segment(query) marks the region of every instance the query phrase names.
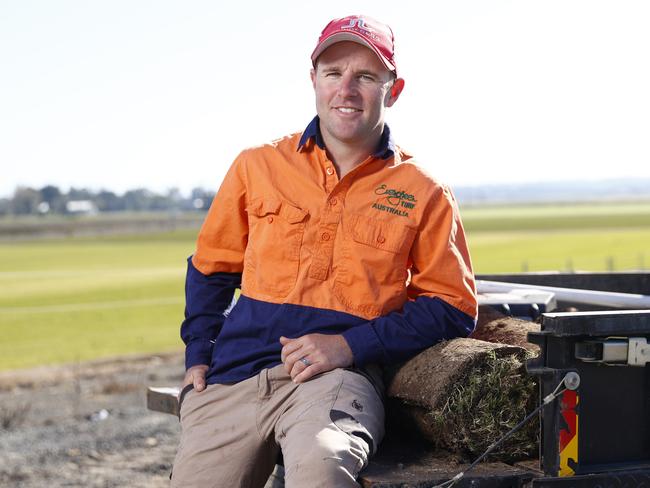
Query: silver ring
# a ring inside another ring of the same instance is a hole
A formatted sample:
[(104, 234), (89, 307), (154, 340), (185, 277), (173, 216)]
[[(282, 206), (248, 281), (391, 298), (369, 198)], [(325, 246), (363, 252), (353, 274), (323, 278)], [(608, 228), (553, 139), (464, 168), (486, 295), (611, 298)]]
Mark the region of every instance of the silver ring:
[(309, 366), (312, 364), (306, 357), (303, 357), (298, 360), (304, 364), (304, 365), (308, 367)]

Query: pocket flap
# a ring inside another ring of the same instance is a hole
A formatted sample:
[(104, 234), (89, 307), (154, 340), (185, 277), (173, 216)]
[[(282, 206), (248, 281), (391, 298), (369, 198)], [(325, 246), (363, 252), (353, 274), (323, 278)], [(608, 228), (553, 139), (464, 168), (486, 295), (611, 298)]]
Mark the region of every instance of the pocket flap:
[(354, 215), (352, 221), (352, 237), (356, 242), (398, 254), (409, 250), (416, 234), (416, 229), (400, 224), (380, 221), (361, 215)]
[(263, 217), (270, 214), (274, 215), (278, 215), (290, 223), (298, 223), (303, 221), (308, 214), (308, 212), (297, 207), (284, 200), (269, 198), (255, 200), (245, 209), (248, 213), (258, 217)]
[(276, 199), (257, 199), (250, 204), (246, 209), (247, 212), (258, 217), (262, 217), (269, 214), (278, 214), (281, 206), (281, 201)]
[(286, 220), (290, 223), (298, 223), (303, 221), (308, 214), (308, 212), (284, 201), (281, 206), (280, 215)]

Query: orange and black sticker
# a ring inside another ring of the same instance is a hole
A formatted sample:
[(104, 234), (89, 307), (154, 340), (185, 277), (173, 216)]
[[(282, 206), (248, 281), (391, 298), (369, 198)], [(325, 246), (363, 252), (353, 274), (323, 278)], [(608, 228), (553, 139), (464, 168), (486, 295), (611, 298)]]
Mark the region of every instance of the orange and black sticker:
[(576, 391), (568, 390), (562, 394), (560, 401), (560, 412), (564, 425), (560, 430), (559, 435), (559, 449), (560, 465), (559, 476), (563, 477), (575, 475), (575, 469), (578, 464), (578, 414), (577, 407), (579, 400)]

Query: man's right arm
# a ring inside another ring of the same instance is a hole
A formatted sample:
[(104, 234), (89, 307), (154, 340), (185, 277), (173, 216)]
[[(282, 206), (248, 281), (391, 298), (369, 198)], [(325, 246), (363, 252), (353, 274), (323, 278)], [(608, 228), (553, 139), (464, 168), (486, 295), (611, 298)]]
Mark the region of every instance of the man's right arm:
[(196, 252), (188, 261), (185, 289), (186, 302), (185, 319), (181, 327), (181, 336), (186, 346), (185, 358), (186, 374), (184, 386), (192, 383), (200, 391), (198, 386), (205, 383), (205, 375), (211, 362), (213, 348), (225, 319), (224, 313), (232, 302), (235, 290), (241, 286), (241, 275), (243, 271), (243, 258), (248, 239), (248, 221), (246, 211), (246, 195), (245, 170), (242, 155), (231, 166), (214, 199), (203, 224), (197, 240)]
[(193, 266), (192, 258), (189, 257), (185, 289), (186, 298), (185, 319), (181, 327), (181, 336), (186, 345), (185, 357), (186, 375), (182, 387), (192, 383), (197, 391), (201, 391), (205, 386), (205, 375), (211, 360), (213, 346), (225, 319), (224, 313), (232, 302), (235, 290), (240, 287), (241, 279), (241, 273), (233, 273), (219, 272), (208, 275), (204, 275)]

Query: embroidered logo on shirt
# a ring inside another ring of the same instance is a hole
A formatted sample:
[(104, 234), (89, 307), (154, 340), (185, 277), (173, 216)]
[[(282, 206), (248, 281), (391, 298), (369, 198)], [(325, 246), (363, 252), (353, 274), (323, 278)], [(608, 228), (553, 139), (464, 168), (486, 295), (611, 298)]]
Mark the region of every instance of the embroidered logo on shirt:
[(383, 184), (375, 189), (375, 194), (383, 197), (380, 201), (383, 199), (388, 205), (377, 202), (373, 203), (372, 208), (401, 216), (408, 216), (408, 210), (415, 208), (417, 201), (414, 195), (410, 194), (403, 190), (398, 190), (387, 188), (387, 184)]

